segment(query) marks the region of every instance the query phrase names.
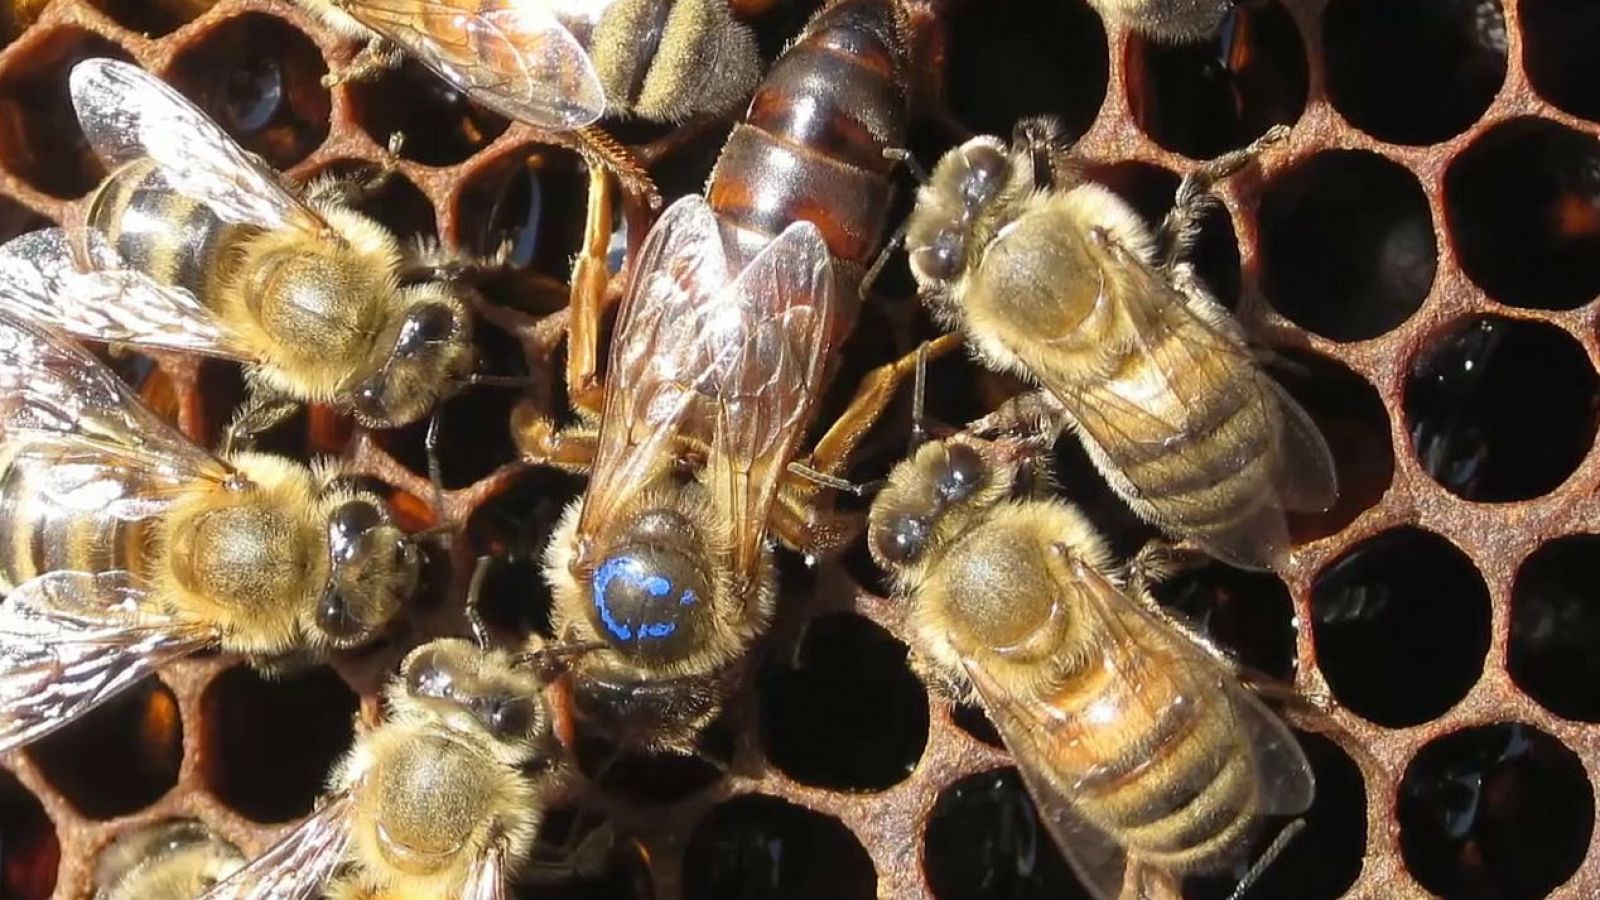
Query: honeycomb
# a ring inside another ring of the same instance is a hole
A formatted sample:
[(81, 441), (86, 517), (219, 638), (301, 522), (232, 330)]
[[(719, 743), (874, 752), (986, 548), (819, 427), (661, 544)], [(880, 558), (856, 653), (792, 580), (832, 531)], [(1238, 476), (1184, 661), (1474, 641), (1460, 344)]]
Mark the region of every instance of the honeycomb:
[[(1006, 133), (1021, 114), (1061, 116), (1098, 176), (1153, 220), (1166, 210), (1182, 172), (1281, 123), (1293, 123), (1290, 141), (1224, 187), (1197, 249), (1198, 268), (1323, 429), (1336, 455), (1342, 493), (1334, 510), (1294, 520), (1299, 552), (1283, 577), (1206, 566), (1163, 584), (1159, 594), (1251, 665), (1334, 700), (1328, 720), (1296, 722), (1320, 787), (1306, 827), (1248, 896), (1259, 899), (1600, 896), (1593, 767), (1600, 761), (1600, 486), (1597, 306), (1600, 264), (1600, 5), (1572, 0), (1245, 0), (1222, 39), (1168, 48), (1106, 26), (1079, 0), (912, 0), (918, 48), (916, 155), (928, 163), (970, 132)], [(568, 264), (581, 236), (585, 165), (568, 140), (498, 119), (409, 65), (372, 83), (323, 89), (318, 78), (355, 52), (283, 0), (53, 0), (0, 54), (0, 238), (64, 219), (103, 174), (77, 131), (64, 84), (72, 62), (96, 54), (130, 59), (174, 82), (252, 150), (299, 179), (372, 165), (391, 131), (406, 135), (399, 174), (367, 208), (390, 228), (478, 252), (510, 240), (520, 270), (483, 285), (483, 354), (497, 373), (529, 375), (529, 391), (468, 391), (445, 406), (443, 510), (429, 510), (422, 426), (369, 435), (316, 409), (268, 439), (268, 450), (340, 454), (388, 487), (407, 524), (460, 523), (461, 535), (431, 560), (422, 596), (395, 637), (332, 666), (269, 682), (226, 656), (191, 659), (37, 745), (0, 758), (0, 898), (85, 898), (102, 850), (152, 822), (197, 819), (248, 852), (260, 851), (310, 810), (328, 767), (350, 743), (352, 715), (373, 713), (380, 677), (417, 640), (460, 629), (465, 576), (476, 554), (494, 554), (484, 613), (505, 639), (545, 625), (549, 597), (537, 575), (538, 550), (582, 481), (518, 463), (506, 422), (517, 401), (562, 414), (560, 327)], [(545, 849), (555, 854), (607, 820), (617, 837), (604, 864), (571, 879), (517, 888), (522, 897), (1069, 898), (1085, 896), (1041, 829), (1009, 759), (980, 712), (930, 695), (907, 664), (900, 612), (859, 548), (816, 569), (785, 556), (781, 612), (751, 685), (712, 736), (728, 774), (697, 760), (621, 762), (558, 799)], [(211, 443), (242, 390), (236, 366), (119, 354), (112, 361), (194, 438)], [(879, 282), (824, 405), (838, 410), (854, 377), (930, 335), (899, 256)], [(700, 189), (729, 120), (665, 128), (619, 124), (671, 197)], [(958, 424), (1018, 388), (952, 358), (932, 366), (931, 415)], [(1059, 479), (1124, 552), (1151, 535), (1115, 503), (1071, 440), (1060, 444)], [(797, 0), (742, 2), (770, 58), (817, 4)], [(904, 449), (908, 410), (898, 408), (860, 455), (857, 478), (880, 476)], [(1187, 885), (1190, 898), (1223, 898), (1233, 884), (1223, 877)], [(598, 774), (596, 750), (578, 746), (579, 764)]]

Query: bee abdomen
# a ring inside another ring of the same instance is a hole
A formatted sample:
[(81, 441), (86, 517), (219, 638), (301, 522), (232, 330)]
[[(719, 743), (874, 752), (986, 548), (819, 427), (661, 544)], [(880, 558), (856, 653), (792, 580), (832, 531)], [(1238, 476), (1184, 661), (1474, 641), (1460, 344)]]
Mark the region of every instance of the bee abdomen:
[[(54, 497), (60, 487), (60, 475), (67, 469), (52, 456), (41, 453), (12, 459), (0, 473), (0, 550), (0, 592), (8, 592), (18, 585), (44, 573), (65, 570), (99, 572), (120, 569), (143, 571), (144, 551), (154, 537), (151, 520), (125, 521), (113, 516), (64, 508)], [(131, 471), (117, 473), (123, 481), (138, 480), (139, 474)], [(138, 489), (127, 486), (122, 495)]]
[(697, 113), (716, 113), (730, 108), (748, 93), (759, 73), (759, 60), (753, 35), (734, 20), (725, 0), (622, 0), (608, 7), (590, 36), (576, 32), (581, 42), (586, 40), (611, 105), (655, 121), (677, 121)]
[(127, 265), (163, 283), (182, 287), (209, 304), (214, 286), (225, 271), (225, 256), (240, 229), (223, 222), (209, 207), (169, 188), (152, 161), (142, 158), (113, 171), (93, 197), (86, 216), (86, 225), (105, 236)]

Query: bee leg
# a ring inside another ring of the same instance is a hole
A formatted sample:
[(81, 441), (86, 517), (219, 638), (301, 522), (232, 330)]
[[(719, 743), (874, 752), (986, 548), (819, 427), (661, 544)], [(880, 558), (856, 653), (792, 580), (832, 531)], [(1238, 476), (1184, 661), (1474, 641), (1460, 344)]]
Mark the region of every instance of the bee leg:
[(617, 835), (609, 822), (603, 822), (579, 835), (577, 821), (573, 826), (573, 830), (553, 852), (543, 852), (524, 864), (522, 878), (527, 883), (541, 885), (569, 882), (574, 879), (592, 880), (604, 877), (611, 854), (617, 843)]
[(575, 408), (598, 411), (603, 393), (598, 376), (602, 323), (609, 301), (608, 290), (610, 279), (607, 257), (610, 245), (615, 197), (613, 182), (603, 167), (591, 164), (589, 168), (588, 193), (583, 243), (574, 265), (571, 281), (568, 326), (567, 382), (569, 399)]
[(524, 460), (532, 464), (550, 466), (579, 474), (588, 473), (598, 449), (598, 431), (582, 424), (559, 429), (553, 420), (529, 403), (520, 403), (512, 410), (511, 427), (513, 439)]
[(224, 456), (237, 452), (250, 449), (258, 435), (278, 426), (299, 410), (301, 405), (298, 401), (280, 394), (273, 393), (256, 385), (252, 385), (245, 401), (236, 412), (233, 419), (225, 429), (222, 437), (221, 452)]
[(503, 242), (490, 254), (481, 256), (447, 248), (439, 241), (423, 237), (417, 239), (408, 247), (400, 270), (401, 279), (440, 281), (450, 283), (471, 283), (484, 281), (512, 267), (511, 258), (514, 247), (510, 241)]
[(335, 72), (330, 72), (321, 77), (322, 87), (331, 89), (345, 82), (355, 82), (371, 80), (381, 74), (400, 65), (404, 55), (399, 47), (381, 38), (373, 38), (367, 42), (348, 65)]
[(965, 432), (984, 437), (1007, 435), (1053, 442), (1056, 436), (1067, 428), (1071, 420), (1070, 414), (1052, 392), (1042, 389), (1024, 393), (1010, 399), (990, 413), (970, 423)]
[(1202, 164), (1183, 178), (1176, 192), (1173, 208), (1164, 219), (1157, 233), (1158, 257), (1162, 270), (1170, 272), (1175, 265), (1186, 259), (1198, 234), (1202, 215), (1217, 199), (1212, 190), (1216, 183), (1236, 173), (1269, 148), (1285, 140), (1290, 132), (1287, 126), (1279, 125), (1269, 129), (1264, 135), (1244, 148), (1227, 153)]
[(382, 192), (399, 168), (399, 155), (404, 143), (404, 134), (395, 131), (389, 137), (386, 148), (380, 153), (380, 159), (371, 172), (357, 175), (319, 177), (306, 186), (304, 195), (307, 200), (313, 202), (333, 203), (344, 206), (356, 206), (372, 199)]

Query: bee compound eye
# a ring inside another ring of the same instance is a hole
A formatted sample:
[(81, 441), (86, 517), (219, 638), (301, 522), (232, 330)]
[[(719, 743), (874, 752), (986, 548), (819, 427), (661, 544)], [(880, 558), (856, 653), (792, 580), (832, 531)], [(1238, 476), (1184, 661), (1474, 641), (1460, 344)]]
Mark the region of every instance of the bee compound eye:
[(1010, 165), (1005, 155), (993, 147), (986, 144), (979, 144), (966, 149), (963, 154), (969, 170), (968, 177), (962, 182), (962, 200), (968, 210), (975, 210), (985, 205), (995, 197), (1009, 172)]
[(340, 551), (350, 548), (362, 534), (382, 523), (383, 517), (376, 507), (364, 500), (351, 500), (342, 504), (333, 511), (329, 518), (329, 533), (336, 554)]
[(366, 625), (355, 616), (344, 592), (333, 586), (324, 591), (317, 605), (315, 619), (317, 627), (338, 643), (346, 643), (355, 641), (363, 637), (367, 631)]
[(441, 304), (429, 303), (414, 308), (408, 313), (396, 342), (396, 353), (400, 355), (415, 353), (428, 344), (442, 342), (450, 337), (454, 329), (454, 316), (450, 310)]
[(946, 446), (944, 464), (935, 481), (938, 493), (945, 502), (956, 502), (971, 496), (983, 482), (985, 474), (985, 465), (981, 455), (973, 448), (963, 443), (952, 443)]
[(875, 532), (873, 537), (875, 548), (882, 559), (891, 564), (900, 565), (914, 561), (923, 551), (931, 532), (931, 523), (927, 517), (902, 513), (897, 513), (886, 517)]
[(910, 255), (911, 266), (928, 280), (945, 281), (952, 279), (959, 273), (962, 259), (963, 242), (959, 233), (950, 229), (940, 230), (931, 243), (914, 249)]
[(454, 692), (454, 676), (446, 665), (442, 654), (436, 648), (427, 648), (418, 652), (408, 664), (405, 676), (407, 692), (414, 696), (444, 699), (452, 696)]
[(495, 697), (488, 700), (484, 706), (481, 715), (483, 723), (494, 736), (501, 738), (515, 738), (527, 736), (536, 725), (537, 715), (532, 699), (523, 697)]

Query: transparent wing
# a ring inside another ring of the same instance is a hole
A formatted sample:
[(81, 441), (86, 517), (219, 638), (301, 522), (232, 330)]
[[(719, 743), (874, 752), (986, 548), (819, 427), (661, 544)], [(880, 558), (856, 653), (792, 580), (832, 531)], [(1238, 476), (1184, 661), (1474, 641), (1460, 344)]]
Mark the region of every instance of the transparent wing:
[(126, 571), (96, 573), (64, 571), (44, 574), (15, 588), (0, 605), (0, 753), (28, 743), (66, 725), (151, 675), (161, 665), (214, 644), (217, 635), (209, 629), (179, 622), (152, 608), (147, 594)]
[(736, 571), (750, 577), (757, 569), (769, 511), (781, 477), (809, 421), (815, 397), (819, 393), (836, 313), (830, 253), (819, 231), (810, 221), (792, 224), (753, 259), (718, 298), (703, 339), (715, 365), (703, 391), (713, 403), (715, 420), (709, 460), (709, 482), (713, 499), (727, 510), (726, 520), (734, 524), (733, 546)]
[(49, 227), (23, 235), (0, 246), (0, 307), (32, 320), (45, 323), (84, 339), (245, 360), (251, 355), (230, 337), (218, 318), (187, 290), (159, 283), (145, 274), (126, 267), (97, 232), (88, 236), (92, 259), (85, 268), (65, 230)]
[(69, 78), (70, 91), (79, 122), (91, 146), (110, 168), (144, 157), (154, 161), (173, 190), (203, 202), (225, 221), (271, 228), (297, 228), (332, 238), (333, 232), (320, 217), (281, 184), (275, 172), (262, 161), (242, 148), (201, 110), (173, 88), (131, 64), (105, 58), (91, 58), (74, 65)]
[(669, 206), (645, 238), (630, 286), (620, 309), (611, 348), (595, 462), (579, 523), (579, 534), (592, 534), (597, 524), (608, 521), (619, 505), (636, 490), (641, 489), (671, 462), (677, 437), (716, 373), (719, 359), (727, 351), (710, 337), (726, 329), (713, 321), (725, 309), (716, 302), (730, 278), (719, 226), (703, 198), (691, 195)]
[(323, 886), (329, 881), (346, 857), (351, 838), (351, 820), (354, 804), (350, 793), (342, 793), (329, 799), (302, 823), (249, 864), (203, 895), (202, 900), (310, 900), (321, 895)]
[(605, 92), (591, 57), (572, 33), (541, 0), (352, 0), (341, 7), (359, 21), (401, 46), (449, 82), (479, 102), (507, 116), (546, 128), (564, 130), (578, 129), (602, 117), (606, 107)]
[(504, 846), (498, 842), (487, 848), (482, 858), (476, 861), (469, 871), (459, 900), (504, 900), (507, 896), (507, 869)]

